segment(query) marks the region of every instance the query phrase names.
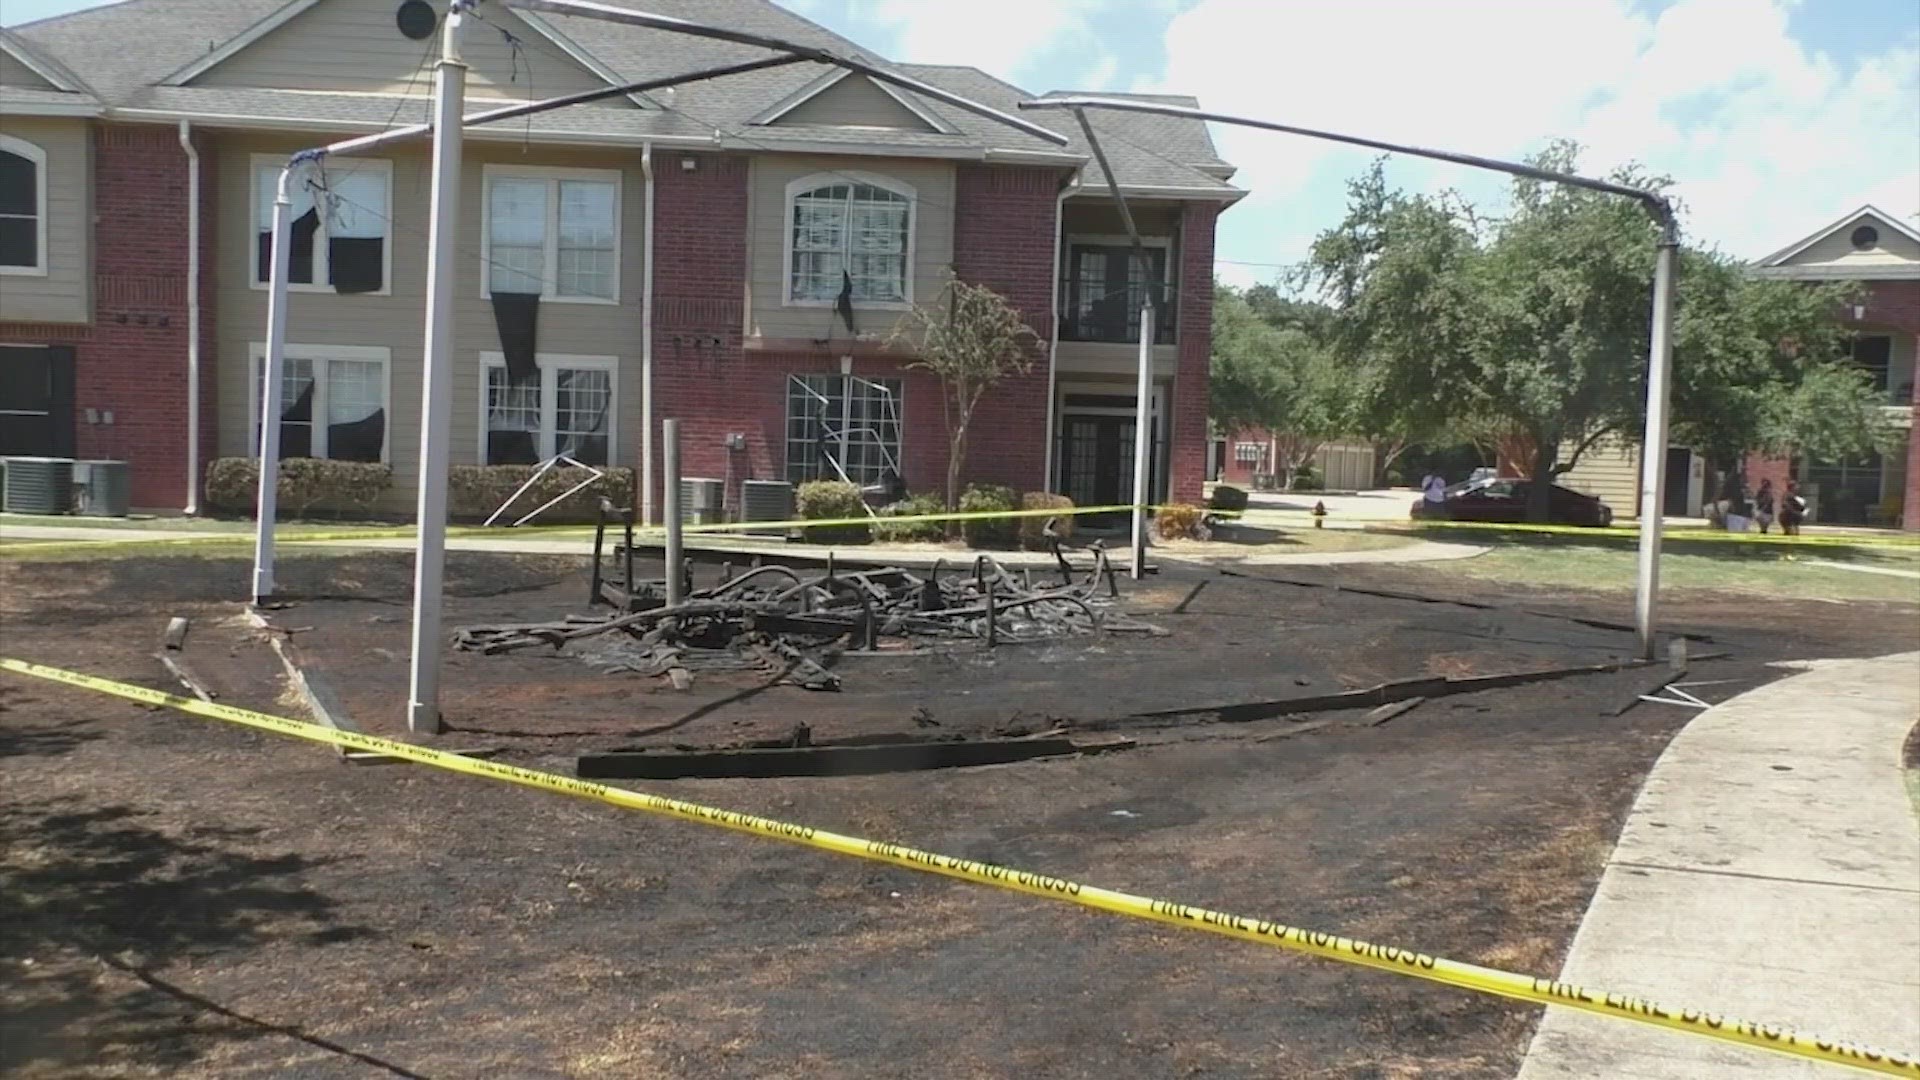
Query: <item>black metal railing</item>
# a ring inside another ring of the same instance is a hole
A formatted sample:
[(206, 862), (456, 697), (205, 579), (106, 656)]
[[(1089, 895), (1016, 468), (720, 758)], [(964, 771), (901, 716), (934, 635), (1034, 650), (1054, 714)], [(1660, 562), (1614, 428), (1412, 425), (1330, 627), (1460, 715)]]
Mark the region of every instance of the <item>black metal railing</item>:
[(1126, 343), (1137, 343), (1142, 306), (1150, 290), (1154, 304), (1155, 344), (1172, 344), (1175, 340), (1175, 290), (1164, 284), (1132, 284), (1116, 287), (1106, 278), (1067, 278), (1062, 281), (1061, 339), (1068, 341)]

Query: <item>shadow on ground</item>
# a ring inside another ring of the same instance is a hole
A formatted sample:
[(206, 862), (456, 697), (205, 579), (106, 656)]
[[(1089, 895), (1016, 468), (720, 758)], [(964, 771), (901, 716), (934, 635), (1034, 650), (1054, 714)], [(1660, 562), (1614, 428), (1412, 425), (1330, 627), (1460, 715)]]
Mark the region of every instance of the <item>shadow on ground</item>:
[[(0, 964), (14, 988), (0, 1026), (0, 1073), (51, 1076), (132, 1057), (144, 1068), (172, 1072), (191, 1066), (211, 1045), (277, 1036), (316, 1042), (296, 1029), (256, 1020), (175, 985), (156, 972), (226, 952), (243, 951), (276, 937), (310, 947), (355, 939), (370, 932), (335, 921), (332, 901), (302, 885), (301, 874), (324, 862), (291, 853), (267, 857), (235, 851), (239, 843), (256, 841), (258, 830), (194, 826), (181, 835), (154, 828), (133, 807), (77, 797), (55, 796), (0, 801)], [(0, 755), (57, 754), (99, 736), (43, 730), (12, 733), (0, 741)]]

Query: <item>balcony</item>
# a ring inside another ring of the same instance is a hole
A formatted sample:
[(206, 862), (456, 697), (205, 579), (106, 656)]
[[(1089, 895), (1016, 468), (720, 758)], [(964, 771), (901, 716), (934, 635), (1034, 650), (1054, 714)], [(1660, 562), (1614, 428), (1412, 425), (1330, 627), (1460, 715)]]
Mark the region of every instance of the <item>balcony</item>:
[(1174, 344), (1176, 315), (1175, 292), (1170, 286), (1156, 283), (1135, 283), (1115, 285), (1110, 277), (1069, 277), (1061, 282), (1062, 294), (1060, 336), (1064, 342), (1137, 343), (1142, 305), (1150, 292), (1154, 303), (1154, 344)]

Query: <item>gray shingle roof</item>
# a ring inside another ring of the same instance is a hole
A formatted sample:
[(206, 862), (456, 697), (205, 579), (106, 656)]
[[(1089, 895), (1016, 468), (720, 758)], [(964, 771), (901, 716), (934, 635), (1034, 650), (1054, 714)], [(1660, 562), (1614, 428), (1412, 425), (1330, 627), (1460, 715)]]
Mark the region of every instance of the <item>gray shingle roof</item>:
[[(405, 103), (396, 118), (392, 99), (277, 91), (158, 85), (163, 79), (284, 8), (285, 0), (125, 0), (114, 4), (17, 27), (20, 36), (82, 75), (109, 106), (306, 121), (338, 121), (355, 129), (421, 120), (425, 104)], [(823, 74), (822, 65), (802, 64), (696, 83), (650, 96), (657, 109), (573, 109), (532, 119), (534, 131), (618, 137), (706, 137), (721, 130), (727, 145), (789, 150), (826, 146), (950, 154), (989, 150), (1061, 153), (1061, 148), (991, 119), (915, 96), (917, 103), (952, 126), (958, 134), (794, 125), (754, 126), (749, 120)], [(1065, 152), (1086, 156), (1077, 126), (1062, 114), (1017, 113), (1016, 104), (1029, 93), (972, 68), (890, 64), (854, 43), (767, 0), (610, 0), (635, 9), (755, 32), (852, 55), (1059, 131), (1073, 140)], [(1224, 171), (1203, 123), (1140, 115), (1104, 114), (1091, 117), (1116, 170), (1128, 186), (1192, 189), (1234, 198), (1240, 192), (1205, 170)], [(754, 47), (569, 16), (533, 16), (621, 79), (638, 81), (735, 63), (767, 55)], [(524, 42), (532, 64), (574, 64), (554, 44), (538, 36)], [(472, 28), (473, 34), (496, 33), (492, 23), (512, 24), (497, 16)], [(1087, 184), (1105, 184), (1097, 167), (1089, 164)]]

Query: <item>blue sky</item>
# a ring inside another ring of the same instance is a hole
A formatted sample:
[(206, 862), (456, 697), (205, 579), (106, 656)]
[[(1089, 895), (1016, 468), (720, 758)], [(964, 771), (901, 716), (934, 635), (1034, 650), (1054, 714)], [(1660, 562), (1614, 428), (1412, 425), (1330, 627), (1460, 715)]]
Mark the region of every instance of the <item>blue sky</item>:
[[(973, 64), (1036, 92), (1055, 88), (1192, 92), (1216, 110), (1495, 156), (1519, 157), (1558, 136), (1588, 145), (1587, 172), (1635, 159), (1677, 179), (1691, 237), (1741, 257), (1763, 256), (1866, 202), (1920, 223), (1920, 0), (963, 0), (784, 0), (787, 6), (897, 61)], [(1220, 275), (1237, 285), (1270, 279), (1302, 258), (1314, 234), (1340, 220), (1346, 179), (1367, 165), (1370, 154), (1273, 134), (1220, 128), (1215, 137), (1252, 195), (1220, 220)], [(1436, 164), (1399, 161), (1389, 166), (1392, 181), (1421, 191), (1455, 187), (1477, 201), (1497, 207), (1504, 187), (1498, 179)], [(75, 0), (3, 0), (7, 25), (93, 5)]]

